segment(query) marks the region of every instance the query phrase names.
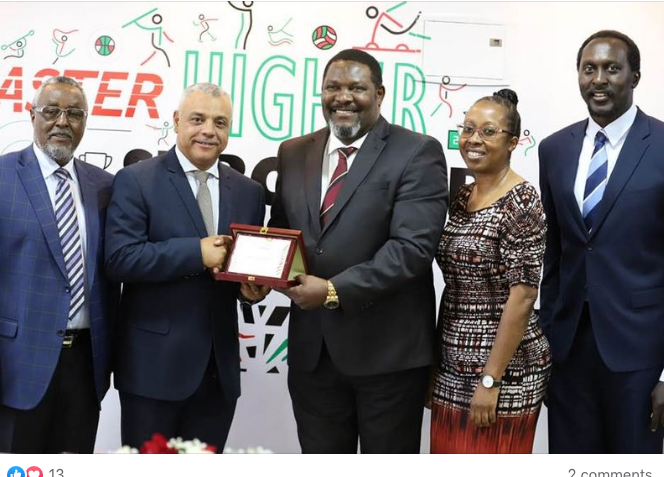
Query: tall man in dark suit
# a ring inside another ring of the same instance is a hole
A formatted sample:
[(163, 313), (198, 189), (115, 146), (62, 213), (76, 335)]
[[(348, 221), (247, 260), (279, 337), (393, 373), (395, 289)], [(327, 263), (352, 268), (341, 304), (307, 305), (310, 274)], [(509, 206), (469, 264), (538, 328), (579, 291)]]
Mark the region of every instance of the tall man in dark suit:
[(55, 77), (44, 81), (36, 93), (30, 114), (34, 130), (34, 143), (26, 149), (0, 156), (0, 452), (33, 453), (91, 453), (94, 448), (101, 402), (109, 386), (113, 317), (120, 286), (107, 283), (103, 275), (103, 239), (106, 207), (110, 196), (112, 175), (96, 167), (71, 158), (86, 130), (87, 102), (83, 89), (75, 80), (67, 77)]
[(372, 56), (359, 50), (344, 50), (331, 59), (325, 69), (322, 90), (322, 108), (329, 127), (283, 143), (278, 154), (278, 178), (270, 225), (302, 230), (311, 275), (298, 276), (299, 285), (284, 291), (292, 300), (289, 328), (289, 387), (303, 452), (355, 453), (359, 437), (362, 452), (419, 452), (422, 414), (430, 367), (434, 360), (435, 300), (431, 264), (445, 220), (448, 198), (445, 157), (438, 140), (389, 124), (379, 113), (385, 94), (380, 67)]
[(184, 93), (173, 119), (178, 144), (164, 155), (122, 169), (116, 176), (108, 212), (106, 243), (106, 266), (108, 275), (124, 283), (119, 320), (119, 340), (114, 382), (120, 392), (122, 443), (138, 447), (156, 431), (168, 437), (198, 438), (222, 451), (229, 431), (240, 389), (237, 299), (242, 296), (249, 300), (262, 299), (267, 289), (242, 285), (226, 282), (216, 282), (208, 271), (220, 267), (224, 260), (228, 241), (229, 225), (233, 222), (262, 225), (265, 211), (264, 194), (261, 185), (222, 164), (217, 158), (227, 145), (232, 116), (230, 97), (215, 84), (203, 83), (190, 86)]
[(614, 31), (602, 31), (591, 35), (582, 45), (576, 57), (580, 90), (591, 118), (567, 127), (542, 141), (539, 150), (541, 191), (548, 222), (547, 245), (541, 294), (541, 324), (551, 344), (554, 361), (548, 396), (550, 452), (559, 453), (662, 453), (664, 419), (664, 233), (664, 123), (645, 114), (633, 104), (633, 91), (640, 81), (640, 55), (636, 44), (624, 34)]

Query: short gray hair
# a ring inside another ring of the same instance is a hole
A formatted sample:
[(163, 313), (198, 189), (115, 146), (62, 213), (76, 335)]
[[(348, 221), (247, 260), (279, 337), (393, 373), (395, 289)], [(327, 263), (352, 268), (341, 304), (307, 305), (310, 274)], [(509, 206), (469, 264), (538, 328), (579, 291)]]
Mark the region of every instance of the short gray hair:
[(36, 92), (33, 98), (32, 106), (36, 106), (41, 94), (46, 86), (57, 84), (63, 84), (72, 86), (76, 88), (80, 91), (82, 95), (87, 109), (88, 104), (87, 99), (85, 92), (80, 84), (74, 79), (70, 77), (64, 76), (56, 76), (50, 78), (43, 82)]
[(231, 106), (231, 116), (232, 114), (232, 102), (229, 93), (224, 90), (219, 86), (212, 83), (202, 82), (204, 83), (196, 83), (186, 88), (182, 94), (180, 100), (178, 104), (178, 112), (181, 108), (183, 103), (189, 95), (195, 92), (198, 92), (210, 95), (214, 97), (227, 97)]

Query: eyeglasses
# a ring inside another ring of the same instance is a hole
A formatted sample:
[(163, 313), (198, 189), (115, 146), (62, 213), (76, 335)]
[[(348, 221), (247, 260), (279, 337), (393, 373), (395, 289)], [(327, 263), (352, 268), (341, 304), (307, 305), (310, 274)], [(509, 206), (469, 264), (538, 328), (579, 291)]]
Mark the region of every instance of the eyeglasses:
[(67, 119), (70, 123), (79, 123), (85, 119), (88, 113), (84, 110), (79, 108), (66, 108), (66, 109), (53, 106), (45, 106), (38, 108), (33, 108), (33, 110), (37, 112), (47, 121), (56, 121), (64, 112)]
[(465, 124), (461, 124), (456, 126), (459, 133), (463, 137), (471, 137), (477, 131), (481, 139), (490, 141), (495, 139), (499, 133), (506, 133), (510, 134), (514, 137), (514, 133), (510, 131), (505, 129), (501, 129), (490, 126), (476, 127)]

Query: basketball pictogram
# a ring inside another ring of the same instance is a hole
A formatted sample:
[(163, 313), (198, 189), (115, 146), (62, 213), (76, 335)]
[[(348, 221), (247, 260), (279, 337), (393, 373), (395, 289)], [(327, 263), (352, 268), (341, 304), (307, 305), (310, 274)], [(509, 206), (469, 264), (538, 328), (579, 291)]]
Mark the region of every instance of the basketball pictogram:
[(115, 48), (115, 41), (111, 37), (106, 35), (102, 35), (96, 39), (95, 44), (95, 49), (99, 55), (104, 56), (108, 56), (112, 54)]

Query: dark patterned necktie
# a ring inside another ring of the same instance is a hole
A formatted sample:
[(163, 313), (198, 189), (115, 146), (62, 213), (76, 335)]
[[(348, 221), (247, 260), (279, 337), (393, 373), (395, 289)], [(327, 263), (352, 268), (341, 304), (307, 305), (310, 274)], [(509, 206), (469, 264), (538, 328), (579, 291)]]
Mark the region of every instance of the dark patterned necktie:
[(595, 144), (586, 182), (584, 191), (583, 206), (583, 217), (588, 231), (592, 231), (601, 200), (606, 186), (608, 175), (608, 159), (605, 145), (607, 138), (602, 131), (598, 131), (595, 140)]
[(55, 214), (65, 263), (69, 281), (70, 302), (69, 321), (73, 318), (83, 305), (85, 300), (84, 287), (84, 274), (82, 240), (80, 235), (75, 205), (69, 181), (70, 175), (68, 171), (63, 168), (59, 168), (54, 173), (59, 182), (56, 187)]
[(333, 207), (337, 197), (341, 189), (348, 170), (347, 163), (347, 158), (355, 152), (358, 148), (352, 147), (346, 148), (339, 148), (338, 151), (339, 160), (336, 168), (333, 173), (332, 177), (326, 191), (320, 213), (320, 219), (322, 228), (326, 225), (326, 221), (330, 211)]

